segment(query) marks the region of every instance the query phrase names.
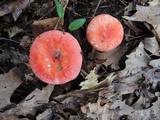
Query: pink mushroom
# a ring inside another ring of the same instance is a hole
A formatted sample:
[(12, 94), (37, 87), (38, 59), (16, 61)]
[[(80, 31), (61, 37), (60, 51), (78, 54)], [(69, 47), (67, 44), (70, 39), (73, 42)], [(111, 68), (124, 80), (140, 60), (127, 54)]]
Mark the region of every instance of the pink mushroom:
[(106, 52), (114, 49), (122, 42), (124, 33), (122, 24), (115, 18), (113, 16), (106, 14), (100, 14), (92, 19), (87, 28), (86, 35), (89, 42), (93, 47), (99, 51)]
[(29, 58), (30, 56), (29, 63), (33, 71), (38, 78), (44, 82), (51, 84), (63, 84), (72, 80), (76, 78), (78, 75), (81, 69), (82, 64), (82, 60), (81, 49), (79, 44), (77, 40), (70, 34), (66, 32), (62, 32), (57, 30), (53, 30), (51, 31), (45, 32), (38, 36), (33, 43), (30, 49), (30, 53)]

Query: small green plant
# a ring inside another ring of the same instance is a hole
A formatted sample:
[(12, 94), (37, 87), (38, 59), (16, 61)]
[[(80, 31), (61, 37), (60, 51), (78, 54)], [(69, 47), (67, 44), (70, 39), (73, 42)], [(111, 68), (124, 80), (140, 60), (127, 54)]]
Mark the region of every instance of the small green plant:
[[(69, 26), (69, 30), (71, 30), (71, 31), (79, 29), (82, 25), (83, 27), (83, 25), (86, 21), (86, 19), (82, 18), (75, 20), (72, 22), (71, 22)], [(56, 10), (59, 18), (62, 19), (64, 18), (64, 14), (65, 12), (62, 6), (58, 0), (55, 0)]]
[(63, 8), (61, 4), (60, 4), (58, 0), (55, 0), (56, 10), (59, 18), (64, 18), (64, 13), (65, 13)]
[(75, 20), (74, 21), (70, 23), (69, 27), (69, 31), (70, 29), (71, 31), (79, 29), (82, 25), (83, 27), (83, 25), (86, 21), (86, 19), (82, 18)]

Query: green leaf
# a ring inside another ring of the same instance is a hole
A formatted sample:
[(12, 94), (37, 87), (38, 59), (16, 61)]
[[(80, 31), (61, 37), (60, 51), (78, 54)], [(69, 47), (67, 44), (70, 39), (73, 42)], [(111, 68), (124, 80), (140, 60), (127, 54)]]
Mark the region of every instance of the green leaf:
[(75, 20), (74, 21), (70, 23), (69, 28), (69, 30), (74, 31), (72, 30), (76, 30), (82, 26), (83, 26), (83, 25), (86, 21), (86, 19), (82, 18)]
[(64, 10), (62, 6), (59, 2), (58, 0), (55, 0), (56, 7), (57, 15), (58, 13), (59, 18), (64, 18)]

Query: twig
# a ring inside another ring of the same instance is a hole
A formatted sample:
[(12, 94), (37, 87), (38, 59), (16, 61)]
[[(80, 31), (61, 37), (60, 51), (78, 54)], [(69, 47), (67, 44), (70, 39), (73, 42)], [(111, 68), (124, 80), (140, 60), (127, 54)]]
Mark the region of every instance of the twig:
[(0, 37), (0, 40), (4, 40), (13, 42), (18, 44), (20, 43), (16, 41), (11, 39), (4, 38)]
[(102, 0), (99, 0), (99, 1), (96, 8), (92, 17), (94, 17), (97, 11)]

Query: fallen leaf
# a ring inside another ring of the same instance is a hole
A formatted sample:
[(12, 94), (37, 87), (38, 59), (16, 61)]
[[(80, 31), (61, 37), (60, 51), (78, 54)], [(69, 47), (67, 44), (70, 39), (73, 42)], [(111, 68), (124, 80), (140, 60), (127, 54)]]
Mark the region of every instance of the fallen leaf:
[(53, 115), (53, 111), (51, 107), (50, 109), (46, 109), (43, 113), (39, 114), (36, 118), (36, 120), (48, 120), (52, 119)]
[(153, 6), (144, 6), (136, 5), (136, 9), (137, 11), (134, 15), (130, 16), (123, 16), (123, 18), (124, 18), (131, 21), (138, 21), (145, 22), (143, 21), (150, 23), (154, 28), (154, 30), (151, 29), (151, 30), (153, 33), (158, 39), (160, 42), (160, 20), (159, 22), (160, 16), (160, 7), (159, 5)]
[(136, 110), (134, 109), (130, 106), (126, 105), (124, 101), (118, 100), (116, 100), (109, 108), (107, 104), (104, 106), (104, 110), (102, 115), (102, 119), (109, 120), (112, 118), (117, 119), (121, 118), (124, 114), (125, 115), (127, 119), (134, 120), (148, 120), (150, 119), (155, 120), (159, 120), (160, 116), (159, 111), (160, 113), (160, 101), (158, 98), (157, 102), (154, 103), (153, 106), (147, 109), (140, 110)]
[(36, 37), (40, 34), (46, 31), (51, 30), (53, 30), (56, 26), (58, 30), (59, 29), (62, 28), (63, 24), (64, 24), (64, 20), (62, 18), (61, 20), (57, 17), (53, 17), (55, 18), (51, 18), (40, 20), (34, 21), (34, 23), (32, 25), (32, 30), (34, 37)]
[(0, 109), (3, 109), (3, 107), (7, 107), (9, 105), (13, 103), (10, 102), (10, 98), (12, 94), (15, 90), (22, 82), (21, 77), (17, 74), (15, 74), (12, 70), (12, 68), (8, 73), (2, 74), (0, 76), (0, 83), (1, 93), (0, 97), (1, 95), (0, 100)]
[(147, 84), (151, 83), (152, 85), (149, 87), (151, 88), (155, 91), (158, 89), (155, 87), (159, 86), (158, 83), (159, 85), (160, 78), (160, 74), (159, 70), (160, 72), (160, 67), (154, 67), (156, 68), (149, 69), (149, 68), (144, 70), (143, 73), (143, 77), (145, 78), (146, 82), (150, 82)]
[(155, 6), (159, 4), (160, 4), (160, 0), (153, 0), (147, 3), (151, 6)]
[[(126, 81), (128, 82), (125, 82), (123, 81), (125, 80), (121, 81), (121, 83), (116, 83), (112, 84), (113, 87), (115, 91), (119, 93), (121, 95), (132, 93), (137, 89), (138, 89), (138, 85), (134, 83), (129, 83), (132, 81), (129, 81), (130, 80), (132, 79), (133, 82), (133, 76), (132, 78), (131, 76), (130, 79), (128, 79), (128, 81), (126, 80), (124, 81)], [(137, 81), (139, 79), (135, 79), (134, 81)], [(141, 75), (140, 79), (142, 77)], [(137, 78), (137, 76), (135, 77)]]
[(140, 22), (145, 21), (151, 24), (160, 24), (160, 20), (159, 22), (160, 16), (160, 7), (159, 5), (155, 6), (144, 6), (136, 5), (136, 8), (137, 12), (133, 15), (129, 17), (130, 16), (123, 16), (123, 18), (134, 21), (142, 21)]
[(20, 118), (17, 116), (13, 115), (1, 114), (0, 115), (0, 119), (3, 120), (30, 120), (27, 118)]
[(26, 36), (22, 36), (24, 37), (20, 40), (20, 45), (24, 47), (26, 47), (30, 45), (31, 41), (30, 37), (27, 35)]
[(11, 51), (7, 50), (6, 50), (2, 51), (2, 53), (0, 55), (0, 62), (2, 63), (6, 61), (4, 60), (11, 60), (9, 61), (17, 65), (19, 64), (28, 62), (29, 57), (28, 56), (28, 55), (23, 54), (18, 51), (10, 50)]
[(128, 59), (125, 61), (126, 66), (125, 69), (119, 72), (119, 77), (129, 76), (130, 75), (140, 72), (142, 69), (143, 68), (147, 66), (150, 60), (150, 58), (146, 52), (145, 53), (144, 46), (144, 45), (141, 41), (140, 43), (134, 52), (133, 52), (128, 55), (127, 56)]
[(154, 59), (156, 60), (151, 60), (149, 63), (150, 66), (155, 67), (160, 67), (160, 59)]
[(151, 30), (156, 37), (157, 37), (160, 43), (160, 24), (155, 24), (151, 25), (155, 28), (152, 30)]
[(88, 103), (88, 104), (82, 107), (81, 108), (82, 112), (87, 114), (87, 118), (92, 118), (90, 119), (96, 120), (98, 117), (98, 103)]
[(14, 27), (11, 27), (6, 30), (10, 38), (14, 37), (15, 35), (23, 31), (22, 29), (16, 26), (12, 26)]
[(41, 104), (47, 103), (49, 102), (49, 98), (51, 94), (52, 90), (53, 92), (54, 86), (52, 85), (48, 85), (41, 90), (37, 89), (37, 88), (31, 93), (20, 103), (14, 108), (11, 108), (10, 110), (3, 112), (6, 114), (11, 115), (15, 114), (13, 115), (17, 115), (20, 116), (18, 115), (27, 116), (25, 115), (30, 114), (35, 115), (36, 113), (36, 107), (40, 105)]
[(24, 54), (23, 54), (18, 51), (11, 50), (10, 52), (11, 58), (10, 57), (10, 62), (14, 63), (16, 65), (23, 63), (27, 63), (29, 58), (28, 55)]
[(69, 120), (80, 120), (78, 116), (74, 115), (70, 115), (69, 118)]
[(16, 21), (19, 16), (27, 6), (28, 6), (33, 2), (35, 1), (33, 0), (17, 0), (13, 1), (6, 2), (6, 4), (4, 4), (4, 5), (0, 7), (0, 16), (7, 15), (5, 14), (11, 13), (15, 21)]
[(3, 50), (1, 54), (0, 55), (0, 61), (1, 63), (5, 62), (5, 60), (9, 59), (11, 56), (10, 51), (8, 50)]
[(107, 61), (103, 62), (103, 65), (107, 66), (106, 67), (110, 65), (111, 65), (112, 68), (116, 70), (118, 70), (120, 68), (118, 64), (120, 59), (121, 59), (121, 58), (125, 53), (127, 50), (128, 49), (127, 44), (122, 44), (124, 45), (121, 45), (115, 49), (111, 51), (103, 53), (98, 53), (96, 56), (96, 58), (99, 60), (103, 60), (101, 59), (105, 60), (104, 59)]
[(144, 41), (143, 39), (144, 48), (150, 52), (152, 54), (150, 55), (160, 56), (159, 51), (160, 50), (159, 45), (155, 37), (149, 37), (151, 38), (146, 37)]

